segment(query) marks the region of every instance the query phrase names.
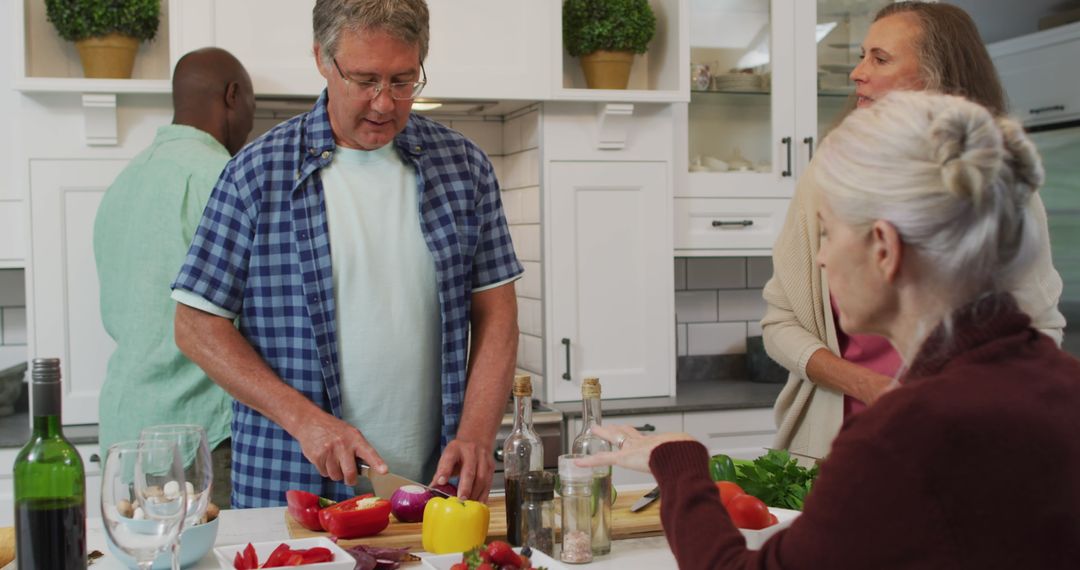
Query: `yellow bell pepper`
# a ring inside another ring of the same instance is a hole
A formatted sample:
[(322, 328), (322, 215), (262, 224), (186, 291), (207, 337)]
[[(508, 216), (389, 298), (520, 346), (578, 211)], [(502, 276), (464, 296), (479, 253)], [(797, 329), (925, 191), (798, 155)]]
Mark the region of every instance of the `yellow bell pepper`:
[(463, 501), (457, 498), (434, 497), (425, 505), (422, 527), (422, 543), (424, 550), (431, 553), (440, 554), (464, 552), (476, 546), (485, 544), (489, 527), (490, 513), (487, 505), (478, 501), (468, 500)]

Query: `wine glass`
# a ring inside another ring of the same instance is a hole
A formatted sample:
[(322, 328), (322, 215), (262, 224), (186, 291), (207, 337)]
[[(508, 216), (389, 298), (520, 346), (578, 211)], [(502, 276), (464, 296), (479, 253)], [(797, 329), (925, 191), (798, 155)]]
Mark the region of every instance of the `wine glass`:
[(161, 440), (141, 441), (119, 442), (109, 447), (103, 467), (101, 502), (101, 511), (106, 531), (115, 545), (133, 558), (141, 569), (150, 570), (157, 555), (175, 542), (185, 517), (187, 506), (187, 494), (182, 463), (175, 443)]
[(213, 478), (211, 455), (205, 430), (202, 426), (191, 424), (179, 424), (177, 425), (160, 425), (144, 428), (140, 433), (140, 440), (147, 441), (161, 440), (175, 443), (184, 472), (187, 495), (187, 513), (182, 528), (171, 548), (172, 570), (179, 570), (180, 544), (183, 530), (199, 524), (206, 511), (210, 496)]

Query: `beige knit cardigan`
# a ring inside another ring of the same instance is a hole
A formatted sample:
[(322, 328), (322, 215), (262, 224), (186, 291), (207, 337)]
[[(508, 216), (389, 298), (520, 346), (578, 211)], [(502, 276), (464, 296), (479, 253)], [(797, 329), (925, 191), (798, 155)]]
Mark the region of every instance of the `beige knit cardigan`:
[[(807, 379), (806, 365), (812, 354), (822, 347), (840, 355), (826, 281), (816, 259), (819, 246), (819, 227), (815, 204), (818, 192), (810, 163), (810, 169), (800, 177), (783, 226), (773, 249), (773, 275), (764, 288), (763, 296), (768, 308), (761, 322), (765, 347), (769, 356), (790, 371), (789, 377), (773, 408), (778, 429), (774, 447), (811, 459), (820, 459), (826, 456), (843, 420), (843, 396), (841, 392), (817, 385)], [(1019, 289), (1013, 292), (1022, 310), (1032, 317), (1032, 324), (1060, 344), (1063, 337), (1064, 317), (1056, 308), (1062, 291), (1062, 280), (1052, 264), (1045, 207), (1037, 193), (1030, 204), (1040, 231), (1041, 246), (1039, 255)]]

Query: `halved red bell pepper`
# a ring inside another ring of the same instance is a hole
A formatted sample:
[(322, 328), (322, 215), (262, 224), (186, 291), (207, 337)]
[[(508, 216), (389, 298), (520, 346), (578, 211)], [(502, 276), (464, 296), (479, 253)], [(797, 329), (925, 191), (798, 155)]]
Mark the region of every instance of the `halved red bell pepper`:
[(319, 514), (322, 527), (332, 535), (341, 538), (356, 538), (369, 536), (379, 533), (388, 526), (391, 507), (388, 500), (375, 497), (371, 494), (364, 494), (336, 504), (321, 510)]
[(249, 570), (259, 568), (257, 554), (252, 544), (249, 543), (242, 551), (238, 551), (234, 559), (234, 569), (239, 570)]
[(305, 528), (315, 531), (325, 531), (320, 522), (319, 513), (322, 508), (333, 505), (334, 501), (320, 497), (314, 494), (300, 490), (290, 490), (286, 492), (287, 510), (294, 519)]

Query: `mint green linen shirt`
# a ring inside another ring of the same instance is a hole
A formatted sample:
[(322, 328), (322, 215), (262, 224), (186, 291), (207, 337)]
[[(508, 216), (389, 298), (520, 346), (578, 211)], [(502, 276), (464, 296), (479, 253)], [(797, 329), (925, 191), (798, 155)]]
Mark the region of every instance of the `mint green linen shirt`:
[(100, 288), (100, 310), (105, 329), (118, 345), (110, 358), (99, 402), (99, 441), (103, 451), (114, 442), (137, 438), (142, 427), (159, 424), (192, 423), (205, 426), (211, 449), (230, 436), (232, 399), (179, 351), (174, 341), (174, 303), (169, 286), (181, 267), (210, 193), (230, 156), (227, 150), (208, 133), (182, 124), (159, 127), (152, 145), (133, 159), (106, 192), (96, 213), (93, 244)]

